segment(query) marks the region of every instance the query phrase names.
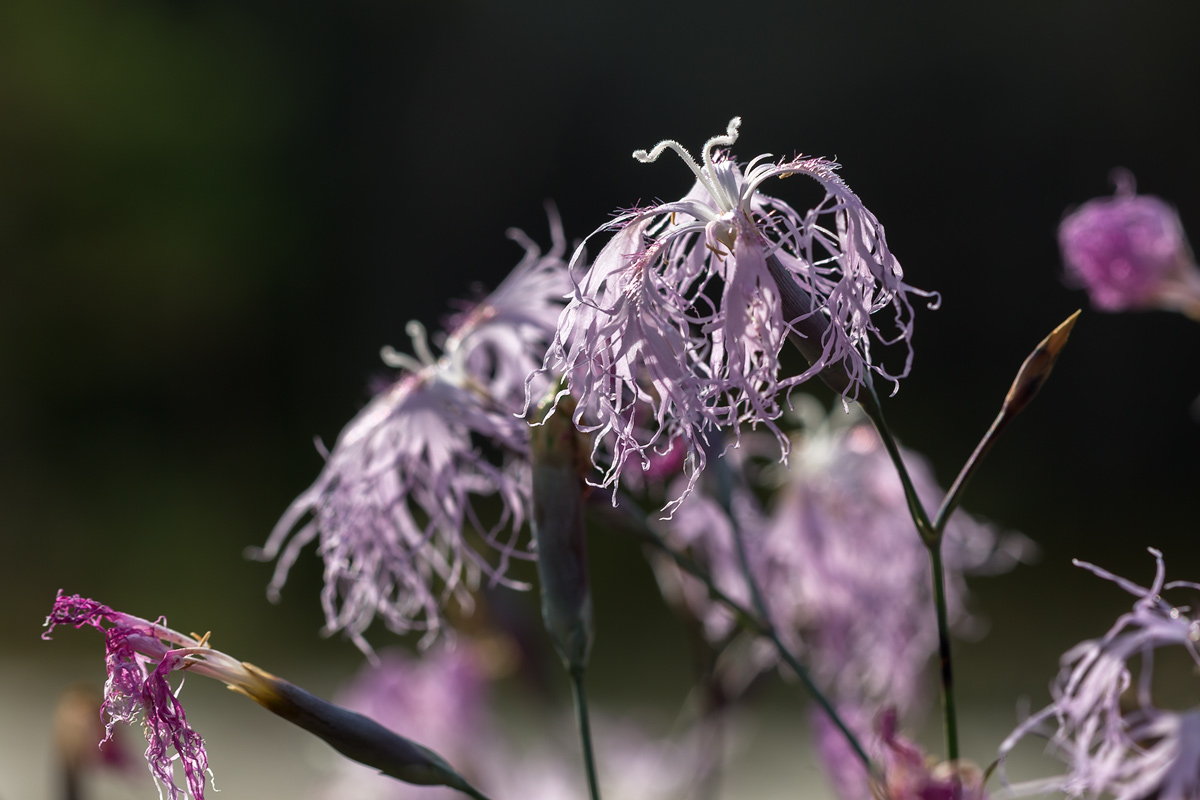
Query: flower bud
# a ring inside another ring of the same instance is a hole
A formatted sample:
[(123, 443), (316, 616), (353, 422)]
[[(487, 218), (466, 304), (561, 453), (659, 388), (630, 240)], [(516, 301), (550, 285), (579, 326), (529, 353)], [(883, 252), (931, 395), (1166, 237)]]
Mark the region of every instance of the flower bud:
[(571, 422), (576, 402), (568, 395), (554, 402), (557, 385), (539, 408), (540, 424), (530, 427), (533, 472), (533, 512), (532, 527), (538, 555), (538, 573), (541, 586), (542, 612), (545, 626), (568, 669), (581, 670), (587, 663), (593, 638), (592, 611), (587, 568), (584, 505), (587, 486), (584, 478), (590, 465), (586, 441)]
[(251, 664), (243, 662), (243, 666), (254, 680), (229, 685), (231, 689), (249, 697), (271, 712), (319, 737), (346, 757), (377, 769), (383, 774), (411, 784), (448, 786), (476, 798), (483, 797), (438, 754), (417, 743), (402, 737), (370, 718), (324, 700)]

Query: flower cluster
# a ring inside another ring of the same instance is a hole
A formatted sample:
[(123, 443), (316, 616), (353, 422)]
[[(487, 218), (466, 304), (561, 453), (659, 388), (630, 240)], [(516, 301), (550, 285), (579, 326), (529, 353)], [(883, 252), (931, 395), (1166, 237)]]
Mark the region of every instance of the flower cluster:
[(1063, 219), (1058, 232), (1059, 243), (1070, 280), (1086, 288), (1095, 307), (1107, 311), (1141, 310), (1155, 308), (1179, 311), (1200, 320), (1200, 275), (1178, 215), (1172, 207), (1158, 197), (1136, 194), (1133, 176), (1122, 170), (1113, 174), (1117, 190), (1114, 197), (1089, 201)]
[[(604, 472), (602, 486), (616, 485), (630, 460), (648, 469), (653, 453), (665, 453), (682, 441), (686, 449), (684, 494), (691, 491), (706, 462), (704, 445), (711, 430), (759, 423), (776, 432), (783, 447), (787, 440), (774, 422), (782, 414), (781, 399), (796, 385), (818, 374), (839, 374), (838, 387), (853, 398), (873, 372), (894, 381), (908, 374), (911, 358), (912, 310), (909, 293), (931, 296), (904, 283), (901, 267), (887, 246), (882, 225), (836, 173), (838, 163), (805, 155), (771, 164), (761, 155), (741, 169), (723, 149), (736, 143), (741, 118), (733, 118), (725, 133), (704, 144), (699, 164), (679, 143), (668, 140), (633, 156), (648, 163), (669, 149), (681, 157), (697, 180), (683, 199), (625, 212), (592, 234), (616, 232), (578, 283), (545, 359), (544, 371), (566, 375), (570, 392), (579, 400), (574, 419), (580, 429), (596, 434), (594, 461)], [(759, 190), (766, 180), (797, 175), (811, 177), (825, 192), (820, 203), (802, 212)], [(791, 336), (812, 364), (799, 375), (781, 377), (780, 350)], [(892, 371), (873, 356), (872, 340), (905, 348), (902, 367)], [(892, 321), (882, 329), (874, 315), (890, 308)], [(582, 244), (571, 262), (580, 266), (585, 257)]]
[[(378, 394), (342, 431), (317, 481), (293, 502), (255, 557), (278, 560), (269, 591), (276, 598), (301, 550), (315, 539), (325, 564), (325, 587), (322, 596), (327, 632), (345, 631), (366, 653), (371, 651), (363, 634), (377, 615), (395, 632), (425, 631), (428, 640), (441, 628), (441, 608), (450, 597), (466, 608), (482, 573), (494, 583), (521, 586), (504, 577), (510, 559), (532, 557), (516, 540), (529, 511), (528, 424), (515, 416), (525, 403), (526, 377), (538, 367), (571, 284), (562, 258), (566, 247), (557, 218), (552, 216), (554, 247), (544, 255), (521, 233), (510, 234), (525, 246), (525, 258), (490, 296), (453, 317), (439, 357), (434, 357), (420, 324), (409, 323), (417, 358), (385, 349), (384, 360), (404, 371), (398, 380)], [(486, 522), (474, 511), (473, 498), (495, 496), (502, 510), (496, 523)], [(481, 553), (474, 541), (487, 544)]]
[[(1200, 707), (1178, 712), (1155, 707), (1152, 698), (1154, 652), (1162, 648), (1179, 648), (1200, 668), (1200, 622), (1189, 615), (1186, 608), (1173, 607), (1160, 596), (1163, 591), (1184, 587), (1200, 590), (1200, 585), (1186, 582), (1165, 582), (1165, 569), (1160, 551), (1150, 549), (1158, 567), (1151, 587), (1142, 587), (1088, 563), (1074, 563), (1114, 583), (1137, 598), (1131, 611), (1122, 615), (1103, 638), (1085, 641), (1063, 654), (1062, 669), (1051, 686), (1052, 703), (1026, 720), (1000, 745), (1001, 764), (1023, 738), (1033, 735), (1048, 737), (1050, 750), (1069, 766), (1065, 774), (1011, 787), (1014, 795), (1061, 791), (1071, 798), (1109, 796), (1117, 800), (1140, 800), (1151, 796), (1163, 800), (1191, 800), (1200, 795)], [(1141, 663), (1131, 708), (1125, 694), (1135, 683), (1130, 664), (1135, 658)]]

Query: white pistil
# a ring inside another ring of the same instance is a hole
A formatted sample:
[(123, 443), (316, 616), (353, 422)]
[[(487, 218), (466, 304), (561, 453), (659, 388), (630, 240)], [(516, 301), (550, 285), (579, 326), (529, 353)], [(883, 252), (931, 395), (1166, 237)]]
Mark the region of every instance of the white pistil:
[(708, 191), (723, 213), (729, 213), (734, 210), (736, 198), (730, 196), (716, 176), (712, 153), (715, 147), (730, 147), (736, 142), (741, 121), (741, 117), (734, 117), (729, 123), (725, 134), (712, 137), (705, 144), (702, 151), (702, 166), (698, 164), (686, 149), (675, 140), (662, 140), (649, 151), (639, 149), (633, 153), (633, 157), (643, 163), (653, 163), (667, 149), (674, 151), (694, 173), (697, 179)]
[(382, 347), (380, 353), (381, 359), (387, 366), (406, 370), (412, 373), (418, 373), (429, 367), (434, 366), (437, 362), (429, 345), (425, 327), (419, 321), (411, 320), (406, 324), (406, 333), (410, 336), (416, 357), (399, 351), (389, 345)]

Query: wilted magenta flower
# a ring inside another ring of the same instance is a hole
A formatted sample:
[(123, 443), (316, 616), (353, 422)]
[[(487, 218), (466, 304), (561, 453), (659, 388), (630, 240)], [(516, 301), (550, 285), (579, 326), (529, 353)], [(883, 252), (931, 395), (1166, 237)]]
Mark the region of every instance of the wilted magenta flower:
[[(761, 592), (776, 630), (792, 650), (804, 657), (815, 677), (837, 701), (912, 710), (922, 702), (926, 666), (938, 647), (928, 554), (914, 527), (897, 473), (875, 430), (858, 415), (832, 414), (827, 417), (815, 399), (796, 397), (797, 410), (806, 418), (804, 432), (794, 437), (788, 467), (763, 476), (765, 481), (781, 484), (774, 508), (767, 515), (757, 508), (750, 491), (735, 493), (733, 506)], [(1018, 534), (1003, 534), (959, 511), (948, 523), (943, 548), (950, 619), (959, 631), (969, 630), (972, 621), (966, 607), (966, 574), (1004, 571), (1032, 553), (1032, 544)], [(698, 492), (687, 498), (668, 527), (671, 541), (701, 554), (719, 586), (735, 598), (748, 597), (731, 542), (732, 528), (717, 504)], [(713, 641), (719, 641), (732, 630), (733, 620), (699, 588), (689, 594)], [(904, 450), (905, 460), (920, 498), (929, 507), (944, 496), (923, 458)], [(752, 671), (772, 667), (777, 659), (771, 647), (753, 647), (740, 667)]]
[(1200, 275), (1176, 210), (1158, 197), (1136, 194), (1133, 176), (1124, 170), (1114, 172), (1115, 197), (1091, 200), (1067, 216), (1060, 225), (1058, 235), (1062, 255), (1070, 279), (1086, 288), (1095, 307), (1107, 311), (1141, 310), (1155, 308), (1179, 311), (1200, 320)]
[[(1165, 583), (1165, 570), (1160, 551), (1149, 549), (1157, 563), (1155, 579), (1148, 589), (1078, 559), (1073, 563), (1111, 581), (1138, 598), (1130, 612), (1122, 615), (1104, 637), (1080, 643), (1062, 656), (1062, 669), (1050, 687), (1053, 702), (1020, 725), (1000, 746), (1001, 765), (1021, 739), (1029, 735), (1048, 738), (1050, 751), (1067, 763), (1067, 774), (1011, 786), (1013, 796), (1061, 790), (1069, 798), (1110, 796), (1117, 800), (1141, 800), (1150, 796), (1163, 800), (1194, 800), (1200, 796), (1200, 707), (1180, 712), (1155, 708), (1151, 695), (1155, 650), (1177, 646), (1199, 667), (1200, 622), (1188, 615), (1188, 609), (1173, 607), (1160, 596), (1163, 591), (1179, 587), (1198, 589), (1200, 585), (1187, 582)], [(1136, 657), (1140, 665), (1132, 706), (1126, 691), (1135, 685), (1130, 663)]]
[[(419, 323), (409, 323), (417, 358), (385, 349), (384, 361), (405, 371), (398, 380), (375, 397), (342, 431), (317, 481), (291, 504), (256, 557), (279, 560), (268, 592), (276, 598), (302, 548), (315, 539), (325, 564), (325, 586), (322, 596), (327, 632), (345, 631), (364, 652), (370, 649), (363, 634), (377, 615), (397, 634), (420, 629), (428, 642), (441, 626), (441, 607), (451, 597), (466, 609), (482, 572), (494, 583), (523, 587), (505, 576), (509, 559), (532, 557), (517, 541), (529, 505), (528, 424), (514, 416), (524, 405), (527, 375), (538, 366), (571, 283), (562, 259), (565, 245), (557, 218), (552, 215), (554, 246), (545, 256), (520, 233), (509, 234), (525, 245), (526, 257), (490, 296), (454, 317), (440, 357), (435, 358)], [(494, 524), (479, 517), (473, 505), (474, 498), (487, 496), (499, 499), (500, 517)], [(492, 552), (478, 552), (466, 530)], [(502, 455), (489, 458), (485, 448)]]
[[(705, 463), (704, 444), (709, 430), (746, 423), (767, 425), (786, 444), (774, 421), (782, 414), (780, 395), (832, 365), (845, 372), (845, 394), (855, 396), (871, 370), (893, 381), (907, 374), (911, 357), (912, 309), (907, 293), (925, 294), (903, 283), (901, 268), (887, 246), (881, 224), (836, 174), (837, 163), (810, 156), (766, 164), (764, 154), (742, 169), (717, 147), (730, 147), (737, 139), (740, 118), (733, 118), (725, 133), (704, 144), (699, 164), (679, 143), (668, 140), (633, 156), (648, 163), (671, 149), (690, 167), (698, 182), (683, 199), (623, 213), (596, 232), (617, 232), (592, 263), (561, 318), (543, 369), (567, 376), (571, 393), (579, 399), (575, 420), (582, 430), (596, 433), (597, 463), (605, 472), (602, 485), (616, 485), (629, 458), (648, 468), (651, 456), (684, 444), (689, 492)], [(802, 213), (758, 190), (768, 179), (804, 175), (818, 182), (826, 194), (820, 203)], [(808, 339), (811, 367), (800, 375), (780, 377), (779, 353), (789, 335)], [(892, 373), (872, 357), (871, 339), (905, 348), (903, 367)], [(882, 331), (873, 315), (890, 307), (893, 330)], [(782, 297), (804, 297), (800, 307), (787, 308)], [(584, 259), (581, 245), (572, 264)]]
[(986, 800), (982, 771), (975, 765), (966, 761), (937, 763), (927, 757), (918, 746), (898, 735), (896, 709), (887, 708), (875, 714), (872, 724), (870, 712), (858, 707), (847, 707), (838, 712), (859, 734), (874, 762), (882, 771), (882, 782), (871, 779), (861, 761), (848, 745), (844, 736), (822, 712), (813, 714), (817, 751), (837, 795), (844, 800), (865, 800), (872, 797), (888, 800)]
[(147, 741), (146, 759), (151, 773), (172, 800), (181, 798), (181, 789), (175, 784), (172, 767), (176, 759), (182, 763), (188, 794), (195, 800), (204, 800), (205, 773), (211, 773), (202, 739), (188, 723), (184, 710), (166, 677), (175, 670), (185, 670), (221, 680), (231, 686), (246, 685), (254, 680), (240, 662), (208, 646), (206, 636), (198, 640), (167, 628), (163, 619), (153, 622), (117, 611), (79, 595), (65, 596), (60, 592), (46, 621), (47, 630), (41, 637), (46, 640), (57, 625), (91, 626), (105, 634), (107, 673), (102, 711), (106, 719), (105, 743), (112, 739), (115, 723), (142, 723)]
[(105, 633), (108, 675), (102, 708), (108, 722), (104, 742), (110, 741), (115, 723), (142, 720), (148, 743), (146, 757), (151, 772), (173, 800), (179, 800), (180, 790), (173, 781), (172, 766), (176, 760), (182, 761), (188, 792), (194, 800), (203, 800), (207, 757), (202, 739), (189, 725), (177, 697), (179, 689), (172, 690), (166, 678), (175, 669), (215, 678), (277, 715), (319, 737), (347, 757), (371, 767), (386, 776), (422, 786), (447, 786), (478, 800), (487, 800), (437, 753), (392, 731), (370, 718), (321, 699), (288, 682), (208, 646), (208, 633), (203, 637), (188, 636), (166, 627), (164, 619), (154, 622), (119, 612), (79, 595), (65, 597), (60, 590), (46, 624), (45, 640), (57, 625), (90, 626)]

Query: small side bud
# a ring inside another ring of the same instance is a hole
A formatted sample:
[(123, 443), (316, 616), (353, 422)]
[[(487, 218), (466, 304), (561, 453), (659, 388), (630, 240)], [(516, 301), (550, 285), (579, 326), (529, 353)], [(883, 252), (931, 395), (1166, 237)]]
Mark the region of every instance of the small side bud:
[(582, 670), (588, 662), (594, 634), (587, 565), (584, 509), (587, 490), (585, 476), (590, 466), (587, 442), (571, 422), (576, 402), (568, 395), (555, 399), (561, 388), (557, 384), (539, 407), (538, 418), (541, 423), (530, 428), (533, 472), (532, 490), (533, 506), (532, 529), (537, 548), (543, 619), (546, 629), (569, 670)]
[(1021, 412), (1032, 400), (1050, 375), (1059, 355), (1066, 343), (1074, 324), (1081, 312), (1077, 310), (1066, 320), (1054, 329), (1030, 354), (1023, 363), (1005, 399), (1002, 414), (1010, 418)]

